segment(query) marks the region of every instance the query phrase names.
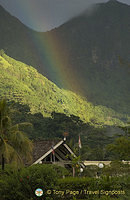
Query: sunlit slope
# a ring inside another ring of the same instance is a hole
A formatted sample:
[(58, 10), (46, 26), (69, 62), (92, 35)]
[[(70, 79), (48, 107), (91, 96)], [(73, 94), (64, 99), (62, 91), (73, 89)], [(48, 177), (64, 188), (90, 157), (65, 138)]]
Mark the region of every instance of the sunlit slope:
[(73, 91), (87, 98), (87, 100), (95, 105), (101, 105), (113, 109), (117, 112), (130, 115), (130, 96), (129, 89), (130, 81), (129, 75), (130, 63), (130, 26), (130, 6), (121, 2), (114, 0), (103, 3), (96, 4), (91, 11), (87, 10), (79, 15), (70, 20), (59, 27), (45, 33), (39, 32), (32, 30), (20, 22), (17, 18), (13, 16), (0, 6), (0, 49), (4, 49), (7, 54), (8, 55), (15, 59), (23, 62), (32, 66), (54, 83), (59, 87)]
[(103, 106), (94, 106), (78, 95), (70, 91), (60, 89), (53, 83), (39, 73), (34, 68), (23, 63), (15, 60), (9, 57), (3, 53), (1, 53), (0, 60), (0, 94), (1, 98), (5, 98), (9, 100), (9, 101), (14, 100), (20, 103), (29, 105), (31, 112), (34, 113), (41, 112), (45, 118), (46, 117), (51, 116), (52, 111), (63, 113), (70, 115), (72, 114), (80, 117), (83, 121), (87, 122), (91, 122), (97, 124), (107, 124), (111, 125), (115, 124), (119, 125), (120, 124), (124, 125), (120, 119), (122, 118), (126, 119), (127, 117), (114, 112), (114, 111)]

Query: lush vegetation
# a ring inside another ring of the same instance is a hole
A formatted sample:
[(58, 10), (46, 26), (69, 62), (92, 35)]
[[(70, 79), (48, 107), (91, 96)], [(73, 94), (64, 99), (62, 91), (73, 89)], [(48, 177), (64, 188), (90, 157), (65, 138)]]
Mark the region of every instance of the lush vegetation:
[[(119, 162), (115, 167), (111, 168), (111, 166), (105, 168), (100, 177), (95, 177), (94, 173), (89, 177), (84, 173), (81, 177), (77, 176), (73, 178), (71, 175), (71, 172), (67, 172), (64, 168), (53, 165), (37, 165), (31, 166), (27, 168), (23, 168), (18, 171), (13, 171), (8, 165), (5, 172), (0, 171), (0, 195), (1, 193), (0, 200), (10, 200), (10, 196), (12, 200), (31, 200), (36, 199), (35, 190), (40, 187), (43, 191), (43, 196), (37, 198), (39, 199), (50, 200), (59, 200), (64, 199), (69, 200), (84, 199), (95, 200), (99, 199), (104, 200), (116, 199), (123, 200), (128, 200), (130, 196), (129, 189), (129, 166), (122, 165), (122, 168), (120, 168)], [(108, 169), (113, 171), (114, 169), (120, 173), (120, 176), (115, 175), (110, 177), (109, 174), (104, 171)], [(61, 191), (66, 193), (64, 194), (56, 194), (56, 191)], [(95, 167), (95, 173), (97, 173), (99, 169)], [(124, 168), (125, 173), (122, 171), (119, 170)], [(47, 190), (51, 191), (51, 194), (48, 194)], [(95, 191), (95, 194), (90, 193)], [(89, 193), (86, 192), (89, 191)]]
[[(68, 22), (59, 28), (45, 34), (36, 32), (29, 29), (0, 7), (0, 48), (3, 48), (11, 57), (7, 56), (2, 49), (0, 52), (0, 99), (7, 99), (7, 108), (4, 100), (0, 101), (0, 157), (2, 157), (2, 167), (0, 164), (0, 200), (31, 200), (36, 199), (35, 191), (38, 187), (43, 189), (43, 196), (37, 199), (54, 200), (62, 199), (69, 200), (83, 199), (94, 200), (109, 200), (113, 199), (126, 200), (130, 199), (129, 187), (130, 185), (130, 164), (124, 163), (120, 160), (129, 160), (130, 151), (129, 124), (128, 108), (129, 102), (129, 33), (127, 27), (129, 27), (129, 7), (115, 1), (111, 1), (105, 4), (101, 4), (93, 14), (88, 16), (86, 13)], [(19, 161), (26, 158), (30, 158), (30, 153), (32, 149), (32, 143), (22, 132), (26, 132), (30, 139), (45, 138), (61, 138), (67, 134), (67, 143), (77, 155), (79, 154), (78, 139), (80, 133), (82, 145), (80, 152), (80, 156), (72, 160), (72, 166), (75, 167), (75, 177), (72, 177), (72, 169), (69, 171), (63, 168), (52, 165), (37, 165), (24, 168), (16, 168)], [(82, 97), (71, 91), (62, 89), (62, 83), (53, 76), (52, 72), (46, 71), (51, 67), (47, 57), (40, 46), (36, 48), (30, 35), (39, 40), (46, 41), (54, 36), (57, 47), (57, 53), (50, 50), (49, 55), (59, 60), (63, 60), (62, 64), (67, 63), (66, 73), (70, 76), (70, 80), (68, 89), (84, 94), (87, 99)], [(114, 160), (110, 165), (100, 169), (96, 166), (87, 166), (81, 174), (79, 162), (82, 160)], [(36, 67), (41, 73), (46, 75), (53, 81), (58, 84), (60, 88), (39, 73), (32, 67), (11, 58), (12, 57), (32, 65)], [(68, 193), (64, 196), (57, 194), (53, 191), (79, 191), (83, 190), (83, 194)], [(74, 80), (78, 80), (80, 90), (76, 90)], [(16, 165), (6, 165), (3, 171), (5, 161)], [(88, 191), (94, 191), (96, 194), (84, 194)], [(47, 194), (47, 189), (51, 190), (52, 194)], [(122, 194), (113, 194), (116, 191)], [(125, 31), (121, 28), (125, 26)], [(59, 44), (63, 44), (61, 49)]]
[(103, 106), (94, 106), (83, 98), (70, 91), (58, 88), (56, 85), (40, 74), (32, 67), (28, 66), (23, 63), (16, 61), (6, 55), (1, 51), (0, 62), (0, 94), (1, 98), (5, 98), (10, 101), (18, 102), (23, 105), (26, 104), (29, 106), (31, 113), (41, 113), (45, 117), (50, 117), (52, 112), (63, 113), (68, 116), (73, 115), (78, 116), (82, 121), (87, 122), (91, 122), (92, 124), (119, 125), (124, 126), (123, 120), (128, 121), (128, 116), (120, 114), (111, 109), (109, 109)]
[(19, 126), (23, 124), (18, 124), (12, 125), (11, 120), (11, 119), (9, 116), (9, 109), (7, 105), (5, 100), (1, 100), (3, 101), (0, 101), (0, 156), (2, 163), (2, 170), (4, 170), (5, 163), (13, 163), (14, 166), (18, 166), (22, 164), (24, 159), (24, 162), (31, 161), (32, 155), (32, 143), (28, 138), (23, 132), (19, 130)]
[[(18, 20), (5, 11), (1, 6), (0, 9), (0, 49), (4, 49), (7, 54), (11, 57), (33, 66), (41, 73), (61, 87), (65, 87), (63, 83), (69, 80), (68, 89), (81, 93), (91, 102), (95, 105), (103, 105), (112, 108), (118, 112), (128, 114), (129, 112), (129, 98), (130, 100), (129, 91), (129, 71), (130, 61), (129, 57), (130, 47), (129, 21), (130, 17), (130, 7), (117, 1), (111, 1), (104, 4), (98, 4), (91, 14), (87, 11), (79, 16), (67, 22), (61, 26), (53, 30), (46, 33), (40, 33), (31, 30), (24, 25)], [(57, 76), (56, 68), (60, 68), (63, 73), (62, 77)], [(71, 101), (72, 93), (69, 93), (70, 99), (66, 100), (64, 104)], [(99, 106), (98, 114), (104, 108)], [(41, 104), (40, 100), (38, 102), (36, 96), (34, 101), (36, 102)], [(26, 90), (32, 95), (31, 91), (27, 87)], [(51, 64), (57, 63), (56, 67)], [(80, 86), (75, 88), (75, 85)], [(64, 75), (67, 75), (66, 79)], [(22, 92), (25, 89), (21, 89)], [(74, 111), (73, 107), (72, 105), (73, 113)]]
[[(108, 154), (107, 155), (106, 146), (114, 141), (119, 135), (122, 136), (128, 132), (127, 124), (123, 123), (122, 119), (126, 121), (128, 120), (128, 116), (117, 113), (112, 110), (102, 106), (94, 106), (81, 97), (70, 91), (64, 90), (59, 88), (54, 84), (46, 78), (40, 74), (33, 68), (15, 60), (9, 57), (1, 50), (0, 63), (0, 94), (1, 98), (7, 99), (10, 110), (10, 117), (12, 120), (12, 125), (22, 123), (23, 125), (19, 127), (21, 131), (26, 132), (30, 139), (41, 138), (63, 138), (63, 133), (67, 132), (69, 136), (68, 137), (69, 144), (74, 151), (78, 153), (78, 136), (80, 133), (83, 146), (81, 151), (82, 159), (97, 160), (102, 160), (111, 159), (112, 155)], [(23, 124), (24, 122), (31, 123), (33, 126), (27, 126)]]
[[(129, 192), (129, 178), (130, 166), (127, 162), (125, 164), (120, 161), (114, 161), (108, 166), (104, 166), (103, 170), (95, 166), (87, 166), (81, 174), (80, 167), (81, 157), (86, 159), (86, 155), (92, 159), (92, 154), (97, 159), (102, 159), (102, 157), (99, 158), (97, 152), (100, 156), (103, 151), (101, 148), (103, 144), (103, 147), (108, 154), (106, 158), (119, 159), (129, 159), (130, 140), (129, 139), (129, 128), (124, 137), (117, 135), (113, 144), (110, 144), (110, 138), (103, 134), (103, 130), (100, 129), (99, 134), (96, 134), (98, 130), (88, 124), (83, 123), (79, 118), (73, 115), (69, 117), (63, 114), (52, 112), (52, 118), (47, 118), (53, 121), (49, 124), (53, 134), (53, 127), (61, 131), (61, 127), (66, 128), (65, 123), (68, 123), (68, 130), (77, 130), (73, 133), (78, 133), (86, 129), (91, 130), (91, 134), (88, 134), (88, 143), (86, 146), (84, 141), (80, 156), (72, 160), (72, 165), (75, 169), (75, 177), (72, 177), (72, 168), (68, 171), (64, 168), (53, 165), (35, 165), (25, 168), (20, 167), (16, 169), (13, 165), (6, 165), (4, 171), (0, 169), (0, 200), (10, 200), (10, 198), (16, 200), (32, 200), (36, 198), (35, 191), (38, 188), (43, 189), (43, 196), (39, 197), (39, 199), (53, 200), (64, 199), (68, 200), (85, 199), (93, 200), (97, 199), (108, 200), (112, 199), (128, 200), (130, 195)], [(9, 164), (11, 161), (13, 155), (15, 155), (11, 149), (18, 150), (19, 155), (27, 156), (26, 150), (30, 151), (29, 148), (24, 148), (22, 147), (25, 143), (25, 147), (28, 145), (28, 138), (22, 136), (22, 132), (18, 128), (26, 130), (23, 123), (12, 127), (11, 118), (13, 123), (19, 119), (15, 117), (20, 115), (16, 114), (23, 108), (29, 111), (28, 106), (23, 107), (18, 104), (9, 104), (8, 108), (4, 100), (0, 102), (0, 115), (1, 119), (0, 134), (0, 147), (5, 158), (9, 158)], [(78, 147), (73, 144), (74, 135), (73, 134), (67, 137), (70, 137), (70, 145), (76, 152)], [(100, 148), (95, 146), (95, 144), (91, 143), (91, 139), (101, 145)], [(21, 120), (25, 120), (27, 115), (24, 111)], [(93, 150), (87, 147), (92, 145), (95, 149), (96, 154)], [(58, 121), (60, 120), (62, 126), (60, 127)], [(62, 191), (63, 195), (61, 192), (57, 194), (57, 191)], [(19, 110), (15, 109), (19, 106)], [(96, 136), (96, 135), (100, 137), (92, 138)], [(85, 135), (82, 135), (84, 138), (85, 141)], [(29, 117), (33, 116), (31, 113)], [(91, 155), (91, 150), (93, 151)], [(50, 135), (51, 137), (55, 137)]]
[[(127, 159), (126, 157), (122, 158), (125, 154), (126, 156), (129, 148), (129, 142), (127, 142), (129, 135), (130, 131), (129, 127), (125, 128), (126, 127), (112, 127), (108, 126), (104, 127), (97, 127), (93, 126), (89, 123), (85, 123), (78, 117), (73, 115), (67, 116), (62, 113), (57, 113), (53, 112), (50, 117), (45, 117), (40, 113), (31, 114), (28, 106), (13, 102), (9, 102), (8, 106), (10, 111), (9, 116), (12, 119), (12, 125), (19, 124), (19, 130), (23, 132), (27, 133), (28, 137), (32, 139), (42, 138), (46, 138), (51, 140), (55, 138), (63, 139), (63, 135), (67, 135), (67, 143), (73, 150), (77, 155), (79, 154), (78, 141), (79, 134), (80, 134), (82, 143), (81, 156), (83, 160), (104, 160), (123, 159)], [(118, 150), (118, 154), (118, 158), (115, 149), (115, 144), (118, 149), (122, 148), (122, 151)], [(118, 137), (122, 142), (122, 146), (118, 145), (121, 142), (118, 142)], [(121, 157), (119, 152), (124, 152)], [(111, 145), (107, 147), (110, 143)]]

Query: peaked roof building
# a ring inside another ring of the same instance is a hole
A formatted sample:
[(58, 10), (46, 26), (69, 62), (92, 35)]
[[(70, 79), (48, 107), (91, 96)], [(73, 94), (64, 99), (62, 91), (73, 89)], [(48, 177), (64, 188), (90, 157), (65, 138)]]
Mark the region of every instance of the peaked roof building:
[(76, 156), (69, 146), (65, 143), (65, 140), (57, 141), (59, 140), (36, 140), (38, 141), (34, 141), (33, 159), (33, 161), (32, 165), (35, 164), (55, 164), (68, 168), (72, 168), (72, 158)]

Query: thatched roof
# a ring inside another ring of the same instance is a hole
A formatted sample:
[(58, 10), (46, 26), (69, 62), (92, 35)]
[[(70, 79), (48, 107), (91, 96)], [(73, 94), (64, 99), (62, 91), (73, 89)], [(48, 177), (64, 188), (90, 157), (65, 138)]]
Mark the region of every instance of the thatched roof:
[(56, 146), (54, 145), (58, 144), (59, 141), (57, 140), (39, 140), (32, 142), (34, 143), (33, 156), (33, 163), (45, 154), (50, 150), (52, 150), (52, 146)]

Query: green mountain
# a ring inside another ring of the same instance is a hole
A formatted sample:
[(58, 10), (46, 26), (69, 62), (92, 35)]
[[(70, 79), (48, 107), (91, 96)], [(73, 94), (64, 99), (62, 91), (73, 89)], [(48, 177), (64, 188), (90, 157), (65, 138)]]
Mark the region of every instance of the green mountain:
[(31, 39), (31, 35), (33, 35), (33, 33), (38, 33), (30, 29), (20, 22), (17, 18), (12, 16), (1, 6), (0, 7), (0, 49), (4, 49), (8, 55), (9, 55), (14, 58), (29, 64), (34, 64), (34, 66), (40, 63), (38, 63), (37, 55), (35, 50), (34, 45)]
[[(130, 49), (130, 6), (124, 4), (117, 1), (110, 0), (106, 3), (98, 4), (90, 11), (88, 10), (80, 15), (67, 22), (60, 27), (46, 33), (39, 33), (28, 28), (18, 20), (7, 12), (0, 6), (0, 49), (4, 49), (7, 54), (8, 55), (27, 64), (34, 66), (37, 70), (59, 86), (61, 88), (64, 86), (60, 80), (54, 74), (53, 70), (49, 70), (50, 66), (47, 57), (50, 56), (54, 57), (53, 63), (61, 61), (61, 68), (64, 68), (64, 63), (68, 63), (65, 71), (69, 76), (70, 83), (68, 87), (63, 89), (67, 89), (83, 95), (86, 99), (94, 105), (99, 105), (99, 107), (106, 106), (114, 110), (119, 113), (126, 114), (130, 114), (130, 102), (129, 87), (130, 83), (129, 76), (130, 59), (129, 55)], [(45, 45), (48, 38), (53, 38), (52, 47), (55, 43), (57, 47), (57, 51), (52, 50), (51, 49), (47, 55), (43, 48), (39, 45), (38, 41), (42, 41)], [(79, 85), (79, 89), (75, 90), (75, 83), (73, 80), (77, 81)], [(68, 80), (63, 79), (63, 83)], [(62, 110), (64, 109), (58, 108)]]
[[(130, 113), (130, 95), (129, 91), (130, 81), (129, 77), (130, 73), (130, 27), (130, 6), (124, 4), (117, 1), (108, 1), (110, 2), (95, 5), (95, 7), (90, 11), (88, 10), (79, 16), (69, 21), (58, 28), (51, 31), (49, 36), (51, 37), (55, 36), (60, 44), (62, 44), (63, 51), (59, 52), (59, 57), (66, 58), (66, 62), (68, 62), (67, 70), (71, 69), (70, 71), (74, 72), (76, 79), (79, 83), (81, 91), (79, 89), (79, 93), (82, 91), (89, 101), (96, 105), (104, 105), (113, 109), (119, 112), (126, 113)], [(75, 91), (73, 82), (71, 83), (73, 91)]]
[(57, 86), (42, 75), (38, 73), (36, 69), (21, 62), (15, 60), (9, 57), (1, 51), (0, 54), (0, 97), (5, 98), (9, 101), (14, 101), (19, 103), (23, 105), (28, 105), (32, 114), (40, 112), (44, 117), (51, 117), (52, 112), (59, 113), (63, 113), (68, 116), (73, 115), (78, 116), (82, 121), (97, 125), (99, 124), (110, 125), (119, 125), (123, 126), (124, 124), (122, 121), (123, 117), (127, 122), (127, 116), (115, 112), (114, 110), (106, 108), (105, 106), (94, 106), (83, 98), (76, 94), (70, 91), (58, 88)]

